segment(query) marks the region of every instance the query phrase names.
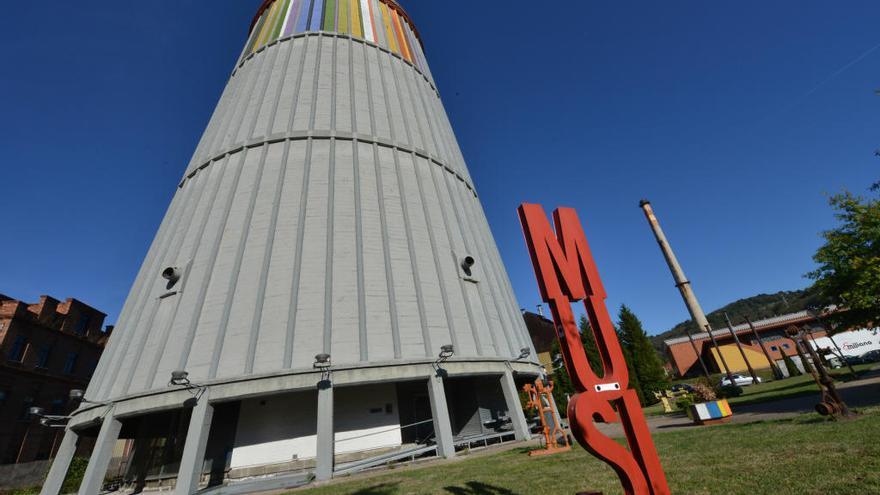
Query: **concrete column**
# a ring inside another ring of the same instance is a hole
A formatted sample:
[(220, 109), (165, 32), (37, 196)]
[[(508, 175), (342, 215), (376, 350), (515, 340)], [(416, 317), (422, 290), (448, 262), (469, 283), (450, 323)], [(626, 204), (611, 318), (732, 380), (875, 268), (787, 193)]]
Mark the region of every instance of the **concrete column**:
[(95, 446), (84, 475), (79, 491), (79, 495), (94, 495), (100, 493), (114, 449), (117, 440), (123, 423), (116, 419), (111, 410), (103, 420)]
[(442, 376), (436, 375), (431, 375), (428, 380), (428, 388), (437, 448), (438, 455), (445, 458), (450, 458), (455, 457), (455, 450), (450, 419)]
[(71, 429), (67, 429), (57, 452), (49, 472), (41, 490), (40, 495), (59, 495), (63, 483), (72, 460), (75, 454), (79, 438), (79, 435)]
[(316, 479), (320, 481), (332, 479), (334, 464), (334, 446), (335, 442), (334, 419), (333, 386), (331, 380), (322, 380), (318, 385), (317, 416), (317, 454), (315, 474)]
[(505, 399), (515, 435), (517, 440), (522, 441), (529, 440), (531, 437), (520, 401), (517, 388), (511, 371), (507, 370), (500, 378), (500, 382)]
[(196, 493), (199, 487), (199, 482), (202, 474), (206, 449), (213, 416), (213, 407), (209, 402), (207, 389), (199, 399), (192, 412), (181, 459), (175, 491), (175, 495), (188, 495)]

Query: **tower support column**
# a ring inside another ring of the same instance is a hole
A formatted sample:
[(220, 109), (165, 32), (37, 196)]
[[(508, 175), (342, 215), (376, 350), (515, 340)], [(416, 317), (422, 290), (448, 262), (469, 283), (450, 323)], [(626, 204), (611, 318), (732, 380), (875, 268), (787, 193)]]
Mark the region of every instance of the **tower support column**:
[(175, 491), (175, 495), (189, 495), (197, 492), (204, 465), (205, 452), (209, 436), (213, 415), (213, 406), (209, 403), (208, 391), (205, 390), (192, 411), (179, 469)]
[(79, 491), (79, 495), (92, 495), (100, 493), (115, 446), (121, 430), (122, 424), (114, 415), (111, 410), (103, 420), (94, 449), (88, 463)]
[(333, 386), (331, 380), (322, 380), (318, 385), (317, 414), (317, 453), (315, 475), (316, 479), (320, 481), (331, 479), (333, 474), (335, 449), (334, 415), (334, 407)]
[(56, 454), (49, 472), (41, 490), (40, 495), (59, 495), (68, 470), (77, 448), (79, 436), (76, 432), (69, 428), (65, 432), (64, 436)]
[(446, 398), (442, 373), (438, 373), (428, 377), (428, 389), (433, 421), (438, 456), (446, 458), (451, 458), (455, 456), (455, 451), (451, 425)]
[(500, 378), (500, 382), (508, 409), (508, 413), (511, 421), (517, 441), (525, 441), (530, 439), (531, 437), (520, 401), (517, 388), (511, 371), (507, 370)]

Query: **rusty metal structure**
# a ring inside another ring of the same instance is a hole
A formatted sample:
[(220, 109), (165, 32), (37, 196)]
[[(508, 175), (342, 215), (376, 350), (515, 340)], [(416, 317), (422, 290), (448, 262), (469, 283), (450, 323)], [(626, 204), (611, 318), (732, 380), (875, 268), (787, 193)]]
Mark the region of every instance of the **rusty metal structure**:
[(791, 337), (798, 349), (799, 354), (804, 352), (808, 353), (812, 362), (811, 367), (804, 358), (804, 364), (811, 374), (819, 387), (822, 400), (814, 407), (820, 415), (828, 416), (834, 419), (846, 419), (854, 416), (836, 389), (833, 378), (828, 374), (814, 346), (805, 343), (806, 333), (802, 328), (792, 325), (786, 329), (786, 333)]
[[(550, 306), (557, 328), (559, 342), (566, 368), (576, 392), (569, 402), (568, 417), (573, 436), (588, 451), (611, 466), (618, 476), (627, 495), (668, 495), (670, 490), (635, 390), (629, 387), (629, 374), (616, 331), (605, 304), (606, 293), (576, 212), (570, 208), (559, 208), (554, 212), (555, 234), (541, 205), (522, 204), (518, 211), (542, 298)], [(600, 378), (592, 369), (581, 340), (572, 305), (582, 301), (591, 325), (604, 371)], [(621, 422), (627, 439), (628, 449), (599, 431), (595, 422)]]
[[(542, 425), (542, 431), (545, 441), (545, 449), (529, 451), (530, 456), (548, 455), (571, 450), (566, 432), (559, 423), (555, 403), (552, 398), (554, 383), (549, 380), (546, 386), (540, 377), (534, 384), (524, 384), (523, 390), (529, 398), (527, 407), (537, 412)], [(558, 445), (560, 436), (563, 440), (563, 446)]]

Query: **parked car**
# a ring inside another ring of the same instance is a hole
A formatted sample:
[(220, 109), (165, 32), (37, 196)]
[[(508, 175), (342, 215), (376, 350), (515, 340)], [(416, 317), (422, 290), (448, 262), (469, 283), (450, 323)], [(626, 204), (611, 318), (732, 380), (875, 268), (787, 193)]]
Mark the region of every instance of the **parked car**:
[(873, 350), (859, 356), (863, 363), (869, 363), (880, 362), (880, 350)]
[(671, 387), (672, 392), (681, 392), (692, 393), (694, 389), (693, 388), (692, 386), (686, 383), (679, 383), (681, 384), (676, 384)]
[[(740, 386), (746, 386), (754, 384), (751, 376), (747, 376), (739, 374), (733, 374), (733, 384)], [(725, 376), (720, 382), (720, 387), (728, 386), (732, 385), (732, 384), (729, 378)], [(761, 383), (760, 377), (758, 377), (756, 382)]]
[(848, 365), (853, 365), (864, 364), (865, 362), (862, 357), (863, 356), (844, 356), (845, 360)]

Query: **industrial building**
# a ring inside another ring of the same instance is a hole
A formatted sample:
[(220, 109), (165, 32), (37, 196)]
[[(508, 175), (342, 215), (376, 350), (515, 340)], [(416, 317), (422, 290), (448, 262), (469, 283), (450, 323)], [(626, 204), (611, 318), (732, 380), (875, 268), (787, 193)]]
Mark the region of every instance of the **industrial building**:
[[(807, 341), (815, 348), (829, 351), (824, 354), (827, 359), (839, 354), (846, 356), (856, 356), (874, 349), (880, 349), (880, 337), (877, 330), (854, 330), (837, 333), (832, 337), (828, 337), (828, 328), (808, 310), (755, 321), (751, 326), (747, 324), (734, 325), (733, 329), (740, 341), (747, 359), (755, 370), (770, 368), (770, 364), (755, 334), (759, 337), (774, 364), (785, 374), (784, 356), (788, 356), (801, 371), (805, 371), (794, 342), (785, 332), (787, 328), (793, 325), (807, 330)], [(664, 340), (667, 353), (678, 376), (690, 376), (701, 372), (695, 347), (711, 372), (723, 372), (719, 351), (732, 372), (748, 373), (748, 368), (735, 342), (730, 329), (726, 327), (712, 332), (718, 344), (718, 351), (714, 348), (708, 332), (697, 332), (692, 334), (693, 346), (687, 336)]]
[(70, 419), (43, 493), (56, 495), (78, 441), (94, 436), (97, 442), (79, 493), (98, 493), (119, 440), (132, 441), (115, 482), (122, 487), (175, 486), (176, 493), (231, 493), (291, 486), (400, 460), (432, 455), (449, 457), (469, 445), (529, 436), (518, 397), (519, 386), (542, 372), (476, 192), (427, 63), (420, 34), (404, 9), (394, 0), (266, 0), (258, 9), (243, 50), (128, 295), (112, 338), (80, 405)]

